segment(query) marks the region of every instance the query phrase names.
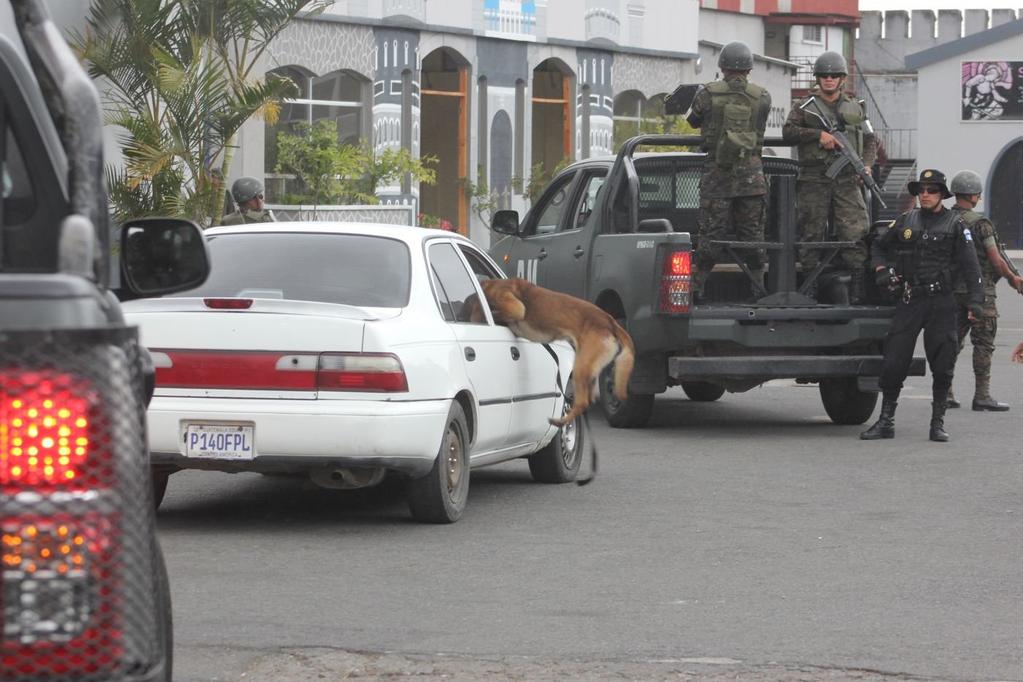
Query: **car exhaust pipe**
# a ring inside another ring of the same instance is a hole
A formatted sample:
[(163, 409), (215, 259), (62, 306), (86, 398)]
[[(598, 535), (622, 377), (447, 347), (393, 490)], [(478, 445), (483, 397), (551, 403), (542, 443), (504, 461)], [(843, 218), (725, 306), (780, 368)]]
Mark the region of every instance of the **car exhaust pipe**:
[(312, 482), (321, 487), (335, 489), (356, 489), (375, 486), (382, 482), (386, 474), (386, 470), (381, 467), (358, 467), (317, 469), (309, 474)]

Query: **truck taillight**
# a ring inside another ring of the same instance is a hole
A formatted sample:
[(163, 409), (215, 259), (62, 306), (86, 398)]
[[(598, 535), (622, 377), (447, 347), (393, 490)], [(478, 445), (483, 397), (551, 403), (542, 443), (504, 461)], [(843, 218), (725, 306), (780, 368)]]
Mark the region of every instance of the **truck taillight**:
[(80, 374), (49, 369), (29, 370), (0, 368), (0, 498), (13, 513), (0, 513), (0, 679), (107, 679), (123, 662), (124, 648), (123, 611), (118, 564), (122, 542), (121, 515), (109, 500), (117, 481), (112, 459), (109, 418), (100, 391), (91, 379)]
[(661, 274), (658, 299), (658, 309), (660, 313), (675, 314), (689, 312), (691, 303), (691, 252), (681, 250), (668, 253), (664, 259)]
[(98, 476), (106, 463), (105, 444), (97, 443), (93, 434), (102, 415), (98, 393), (88, 380), (65, 373), (49, 371), (0, 372), (0, 487), (7, 492), (18, 489), (45, 490), (94, 488), (104, 476)]
[(0, 640), (0, 667), (18, 679), (49, 679), (55, 676), (94, 675), (115, 669), (123, 653), (122, 609), (119, 598), (116, 550), (120, 543), (120, 532), (116, 517), (95, 513), (79, 515), (61, 514), (49, 517), (35, 515), (5, 518), (0, 523), (0, 608), (3, 630)]

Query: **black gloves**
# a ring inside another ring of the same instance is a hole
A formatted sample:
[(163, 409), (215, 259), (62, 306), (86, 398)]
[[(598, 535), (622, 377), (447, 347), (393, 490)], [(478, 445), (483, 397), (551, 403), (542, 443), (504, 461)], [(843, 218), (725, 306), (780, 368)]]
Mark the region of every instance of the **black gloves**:
[(897, 275), (893, 268), (886, 268), (875, 272), (875, 282), (879, 288), (896, 289), (901, 283), (901, 277)]

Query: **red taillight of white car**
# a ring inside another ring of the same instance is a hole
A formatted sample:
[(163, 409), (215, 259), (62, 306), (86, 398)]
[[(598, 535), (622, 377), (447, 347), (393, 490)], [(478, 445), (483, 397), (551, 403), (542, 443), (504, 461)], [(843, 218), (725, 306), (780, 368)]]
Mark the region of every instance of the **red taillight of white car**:
[(691, 251), (680, 251), (668, 252), (663, 262), (658, 295), (658, 309), (660, 313), (676, 314), (689, 312), (691, 304)]
[(0, 679), (45, 679), (78, 676), (97, 679), (120, 665), (124, 650), (119, 565), (121, 541), (120, 513), (103, 502), (116, 478), (111, 450), (102, 398), (89, 379), (59, 371), (0, 370), (0, 492), (10, 505), (32, 511), (0, 517)]
[(222, 351), (151, 349), (156, 369), (156, 388), (202, 388), (214, 390), (281, 390), (306, 391), (397, 392), (408, 392), (408, 385), (403, 366), (396, 355), (384, 353), (295, 353), (272, 351)]

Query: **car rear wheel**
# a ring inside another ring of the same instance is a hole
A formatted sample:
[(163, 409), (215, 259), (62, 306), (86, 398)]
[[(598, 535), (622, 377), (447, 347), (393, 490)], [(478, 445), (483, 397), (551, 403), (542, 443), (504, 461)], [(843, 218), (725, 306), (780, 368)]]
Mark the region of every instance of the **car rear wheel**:
[(686, 395), (693, 401), (706, 402), (710, 402), (718, 400), (725, 392), (724, 387), (711, 383), (703, 381), (682, 381), (681, 386)]
[(406, 493), (410, 512), (415, 520), (427, 523), (453, 523), (460, 518), (466, 505), (469, 487), (469, 441), (465, 415), (460, 405), (456, 401), (450, 409), (437, 458), (430, 472), (423, 477), (409, 480), (406, 486)]
[(600, 403), (609, 425), (616, 428), (635, 428), (645, 426), (652, 414), (654, 399), (654, 394), (636, 394), (629, 391), (626, 401), (620, 401), (614, 393), (613, 364), (604, 369), (600, 377)]
[[(564, 483), (574, 481), (580, 468), (583, 449), (583, 415), (564, 425), (547, 445), (536, 453), (528, 457), (529, 470), (534, 481), (542, 483)], [(564, 406), (561, 414), (566, 415), (573, 405), (573, 395), (570, 381), (566, 388)]]
[(862, 424), (868, 420), (874, 411), (878, 398), (878, 393), (860, 391), (856, 377), (822, 379), (819, 383), (819, 389), (824, 407), (828, 415), (834, 423), (844, 425), (857, 425)]

